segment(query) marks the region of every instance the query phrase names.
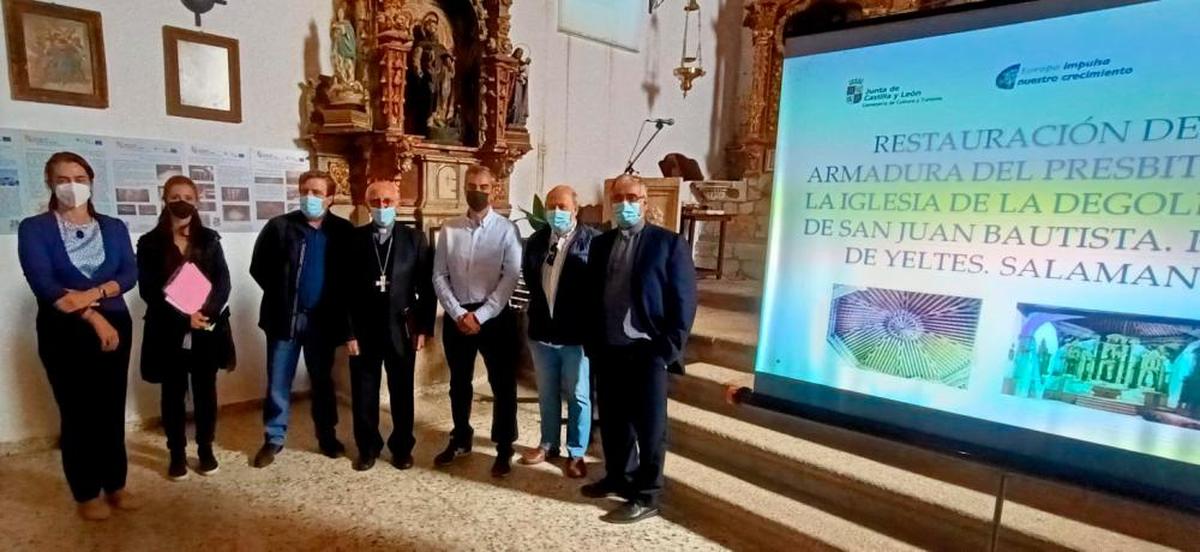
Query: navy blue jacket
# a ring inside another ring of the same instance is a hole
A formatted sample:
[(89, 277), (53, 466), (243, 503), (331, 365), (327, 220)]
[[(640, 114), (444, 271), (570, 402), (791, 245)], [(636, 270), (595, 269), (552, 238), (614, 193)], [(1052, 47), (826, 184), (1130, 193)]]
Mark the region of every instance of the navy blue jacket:
[[(80, 291), (90, 289), (109, 281), (117, 281), (123, 294), (136, 286), (138, 274), (136, 260), (128, 230), (123, 222), (114, 218), (97, 214), (95, 218), (100, 227), (106, 259), (91, 278), (84, 275), (71, 262), (62, 239), (55, 213), (48, 212), (23, 219), (18, 228), (18, 251), (20, 263), (26, 279), (34, 293), (40, 308), (49, 308), (70, 289)], [(100, 310), (111, 312), (127, 311), (127, 307), (122, 295), (100, 299)]]
[(600, 234), (598, 230), (580, 224), (566, 251), (558, 252), (567, 255), (558, 281), (555, 314), (551, 316), (543, 288), (542, 269), (548, 256), (552, 230), (548, 227), (534, 233), (525, 244), (522, 262), (522, 269), (526, 286), (530, 293), (528, 334), (530, 339), (558, 345), (583, 345), (589, 327), (586, 323), (589, 305), (589, 296), (596, 291), (590, 288), (587, 268), (590, 247), (593, 239)]
[[(260, 308), (259, 324), (269, 339), (289, 340), (294, 338), (296, 319), (298, 312), (298, 291), (305, 249), (305, 226), (309, 224), (304, 214), (297, 210), (269, 219), (256, 240), (249, 272), (263, 292)], [(353, 226), (349, 221), (331, 213), (327, 213), (319, 229), (327, 236), (325, 264), (325, 276), (321, 299), (309, 319), (309, 330), (324, 338), (327, 342), (336, 345), (344, 344), (350, 336), (349, 314), (344, 294), (344, 272), (347, 268), (346, 251), (352, 236)]]
[[(637, 243), (632, 270), (632, 324), (635, 329), (648, 335), (659, 364), (665, 367), (680, 361), (696, 314), (696, 277), (690, 247), (680, 235), (664, 228), (647, 223)], [(606, 345), (605, 321), (607, 320), (603, 289), (611, 252), (619, 230), (613, 229), (593, 239), (589, 259), (589, 271), (591, 275), (593, 314), (589, 318), (591, 325), (587, 347), (589, 356), (595, 358)]]

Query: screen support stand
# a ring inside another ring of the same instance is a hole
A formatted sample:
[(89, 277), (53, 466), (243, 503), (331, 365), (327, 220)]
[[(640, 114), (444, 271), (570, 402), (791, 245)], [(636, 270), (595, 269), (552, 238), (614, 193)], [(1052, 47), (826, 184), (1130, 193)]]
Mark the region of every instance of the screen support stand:
[(998, 549), (998, 544), (1002, 522), (1003, 506), (1005, 499), (1008, 473), (1004, 472), (1000, 477), (998, 492), (997, 493), (994, 514), (991, 541), (989, 551), (994, 552)]

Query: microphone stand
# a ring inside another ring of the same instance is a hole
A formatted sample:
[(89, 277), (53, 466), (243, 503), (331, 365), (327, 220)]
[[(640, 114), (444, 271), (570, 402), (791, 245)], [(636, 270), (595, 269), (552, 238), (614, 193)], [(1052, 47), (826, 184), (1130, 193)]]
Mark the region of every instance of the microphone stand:
[[(656, 129), (639, 151), (633, 156), (629, 160), (624, 170), (624, 174), (634, 174), (633, 166), (663, 129), (667, 126), (665, 122), (661, 120), (654, 121)], [(639, 130), (639, 137), (635, 141), (633, 148), (635, 150), (637, 149), (642, 130)], [(643, 131), (646, 123), (651, 121), (644, 121), (642, 127)]]

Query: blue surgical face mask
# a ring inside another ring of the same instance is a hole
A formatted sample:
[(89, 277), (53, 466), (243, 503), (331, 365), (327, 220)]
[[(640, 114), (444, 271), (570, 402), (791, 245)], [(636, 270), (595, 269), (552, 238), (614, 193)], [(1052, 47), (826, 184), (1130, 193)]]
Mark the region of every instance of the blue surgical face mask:
[(613, 205), (613, 214), (618, 226), (627, 229), (637, 225), (642, 218), (641, 207), (640, 203), (621, 202)]
[(313, 195), (305, 195), (300, 198), (300, 206), (302, 211), (308, 218), (313, 220), (321, 218), (325, 213), (324, 199)]
[(396, 217), (395, 207), (389, 207), (379, 208), (371, 208), (371, 212), (373, 223), (378, 227), (388, 227), (392, 225)]
[(555, 232), (559, 234), (564, 234), (568, 232), (572, 225), (572, 212), (560, 209), (555, 209), (548, 213), (547, 221)]

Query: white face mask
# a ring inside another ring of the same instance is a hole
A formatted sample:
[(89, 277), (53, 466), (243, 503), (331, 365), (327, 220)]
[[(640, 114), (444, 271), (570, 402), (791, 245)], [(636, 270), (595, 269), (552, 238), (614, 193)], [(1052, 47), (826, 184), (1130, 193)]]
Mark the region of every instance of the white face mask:
[(86, 184), (73, 182), (54, 185), (54, 193), (59, 203), (63, 206), (69, 208), (74, 208), (87, 203), (91, 195), (91, 187)]

